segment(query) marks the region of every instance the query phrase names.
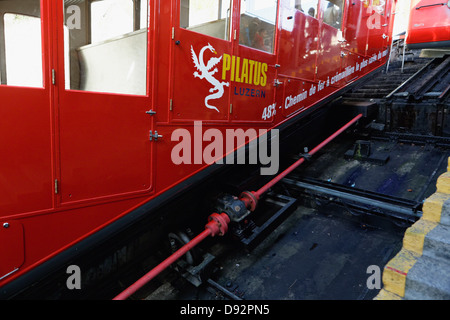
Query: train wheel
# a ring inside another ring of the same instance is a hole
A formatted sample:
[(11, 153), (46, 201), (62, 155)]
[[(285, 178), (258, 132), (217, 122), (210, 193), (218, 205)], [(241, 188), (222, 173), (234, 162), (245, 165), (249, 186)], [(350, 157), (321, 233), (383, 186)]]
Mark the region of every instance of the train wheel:
[[(179, 249), (186, 244), (191, 241), (191, 236), (189, 236), (189, 230), (186, 232), (180, 231), (175, 233), (173, 232), (168, 235), (170, 246), (172, 253), (176, 252)], [(187, 265), (194, 266), (198, 265), (200, 262), (200, 258), (199, 260), (200, 255), (197, 249), (193, 248), (184, 255), (180, 260), (184, 261)]]

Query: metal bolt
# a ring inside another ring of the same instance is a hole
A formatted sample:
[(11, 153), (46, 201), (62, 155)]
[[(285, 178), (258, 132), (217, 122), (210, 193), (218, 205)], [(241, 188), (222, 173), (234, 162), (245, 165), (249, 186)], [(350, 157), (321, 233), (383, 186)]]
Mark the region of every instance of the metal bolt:
[(5, 222), (4, 224), (3, 222), (3, 227), (5, 228), (9, 228), (9, 223)]

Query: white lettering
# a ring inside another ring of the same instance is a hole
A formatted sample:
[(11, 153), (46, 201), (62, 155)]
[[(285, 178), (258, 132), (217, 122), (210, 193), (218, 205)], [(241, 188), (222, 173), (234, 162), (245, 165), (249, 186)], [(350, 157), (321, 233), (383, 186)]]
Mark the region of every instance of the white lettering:
[(307, 91), (303, 91), (303, 92), (293, 97), (292, 96), (288, 96), (285, 101), (285, 109), (288, 109), (296, 105), (304, 100), (308, 97), (308, 95)]
[(199, 306), (199, 307), (192, 306), (189, 304), (185, 307), (181, 307), (180, 312), (181, 315), (207, 315), (209, 319), (209, 317), (211, 317), (214, 311), (214, 307), (203, 307)]
[[(243, 129), (226, 129), (224, 134), (218, 129), (211, 128), (202, 133), (202, 121), (194, 121), (193, 138), (189, 130), (183, 128), (174, 130), (171, 137), (171, 141), (177, 141), (171, 151), (171, 160), (175, 165), (188, 164), (224, 164), (224, 160), (229, 164), (246, 164), (246, 155), (248, 155), (248, 164), (258, 164), (258, 156), (259, 158), (259, 163), (263, 166), (271, 165), (268, 167), (262, 167), (260, 170), (262, 175), (268, 175), (275, 174), (279, 168), (279, 130), (275, 129), (271, 130), (270, 150), (268, 146), (267, 130), (263, 129), (259, 129), (259, 138), (257, 130), (250, 128), (244, 131)], [(204, 142), (210, 143), (204, 147)]]
[(76, 29), (81, 29), (81, 10), (79, 6), (75, 5), (70, 5), (67, 9), (67, 14), (73, 14), (67, 18), (67, 22), (66, 24), (69, 30)]

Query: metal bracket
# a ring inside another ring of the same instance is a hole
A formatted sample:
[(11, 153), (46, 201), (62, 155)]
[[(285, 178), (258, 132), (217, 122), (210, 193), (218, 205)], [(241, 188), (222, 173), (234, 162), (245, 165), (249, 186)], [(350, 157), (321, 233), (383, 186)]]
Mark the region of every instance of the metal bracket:
[(150, 110), (148, 111), (145, 112), (145, 113), (150, 115), (151, 116), (155, 115), (156, 113), (156, 111)]

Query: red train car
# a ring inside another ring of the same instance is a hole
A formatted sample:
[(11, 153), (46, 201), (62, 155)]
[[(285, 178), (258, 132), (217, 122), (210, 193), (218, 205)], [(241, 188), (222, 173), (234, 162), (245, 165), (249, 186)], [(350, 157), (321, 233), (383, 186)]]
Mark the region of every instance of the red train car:
[(450, 49), (450, 2), (429, 0), (412, 0), (411, 5), (410, 14), (407, 32), (406, 45), (411, 49)]
[[(130, 213), (143, 206), (157, 202), (210, 167), (211, 162), (193, 152), (190, 158), (184, 153), (174, 162), (182, 133), (202, 134), (211, 128), (225, 135), (226, 129), (274, 129), (301, 117), (327, 99), (387, 62), (392, 31), (394, 0), (98, 0), (0, 0), (0, 122), (0, 286), (4, 286), (31, 274), (39, 265), (56, 260), (76, 245), (100, 233), (112, 224), (132, 217)], [(191, 145), (202, 154), (208, 143), (197, 146)]]

